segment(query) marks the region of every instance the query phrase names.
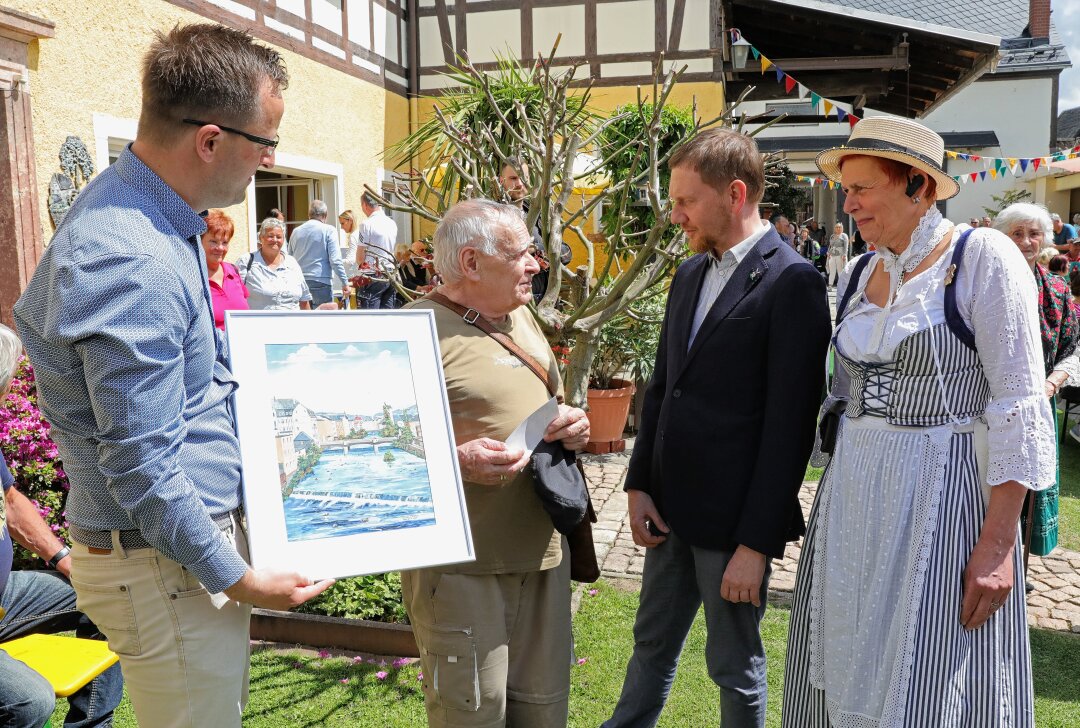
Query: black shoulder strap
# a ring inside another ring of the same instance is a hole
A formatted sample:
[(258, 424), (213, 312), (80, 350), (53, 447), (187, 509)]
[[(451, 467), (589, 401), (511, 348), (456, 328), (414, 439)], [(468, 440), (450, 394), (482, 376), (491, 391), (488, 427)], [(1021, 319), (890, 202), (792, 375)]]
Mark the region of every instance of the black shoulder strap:
[(248, 276), (249, 278), (255, 255), (254, 251), (250, 253), (248, 261), (246, 268), (243, 282), (245, 287), (247, 286)]
[(560, 405), (563, 398), (557, 394), (558, 383), (552, 380), (544, 366), (520, 347), (509, 336), (495, 328), (493, 324), (475, 310), (461, 305), (453, 301), (438, 291), (431, 291), (424, 297), (459, 315), (465, 323), (473, 325), (495, 340), (516, 357), (542, 381), (552, 396), (558, 398)]
[(956, 293), (955, 278), (960, 266), (967, 241), (973, 229), (969, 228), (962, 233), (956, 245), (949, 265), (946, 272), (944, 299), (944, 308), (946, 322), (951, 332), (965, 345), (972, 350), (976, 350), (975, 338), (973, 333), (963, 320), (958, 310), (956, 299)]
[(839, 326), (843, 318), (850, 299), (856, 290), (863, 271), (874, 255), (874, 252), (869, 252), (860, 256), (854, 266), (846, 288), (837, 306), (835, 322), (836, 326)]

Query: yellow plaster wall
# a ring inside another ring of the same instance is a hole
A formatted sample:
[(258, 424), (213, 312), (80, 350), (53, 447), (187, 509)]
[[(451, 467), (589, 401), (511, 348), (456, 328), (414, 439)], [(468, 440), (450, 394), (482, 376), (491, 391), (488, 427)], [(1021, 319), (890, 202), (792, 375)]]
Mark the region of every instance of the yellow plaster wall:
[[(719, 83), (698, 82), (690, 83), (677, 83), (668, 98), (668, 105), (676, 107), (690, 107), (696, 98), (699, 117), (706, 121), (713, 119), (722, 113), (724, 104), (723, 88)], [(614, 86), (612, 87), (599, 87), (592, 90), (592, 105), (603, 110), (612, 111), (619, 106), (637, 101), (637, 86)], [(653, 88), (649, 85), (641, 87), (642, 97), (651, 100)]]
[[(140, 102), (139, 81), (141, 59), (156, 30), (166, 30), (177, 23), (206, 22), (206, 18), (161, 0), (123, 0), (113, 3), (60, 0), (4, 0), (8, 6), (55, 22), (55, 38), (32, 42), (30, 49), (30, 72), (38, 195), (42, 203), (42, 226), (47, 241), (53, 231), (47, 208), (49, 178), (58, 168), (57, 152), (68, 135), (78, 135), (96, 158), (93, 121), (94, 112), (129, 119), (138, 119)], [(290, 85), (285, 94), (286, 109), (280, 129), (280, 151), (344, 165), (344, 203), (358, 212), (364, 183), (375, 185), (383, 148), (408, 132), (409, 110), (406, 99), (374, 85), (281, 48), (290, 73)], [(247, 202), (226, 210), (237, 225), (230, 252), (230, 260), (245, 252), (254, 232), (249, 230)]]

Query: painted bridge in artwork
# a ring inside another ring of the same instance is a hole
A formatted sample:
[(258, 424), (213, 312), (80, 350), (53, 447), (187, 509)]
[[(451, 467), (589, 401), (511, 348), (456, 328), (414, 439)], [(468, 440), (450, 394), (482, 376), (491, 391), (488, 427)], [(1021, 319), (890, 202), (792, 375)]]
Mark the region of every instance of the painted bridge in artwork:
[(339, 440), (330, 440), (324, 445), (324, 449), (336, 449), (341, 448), (347, 453), (356, 448), (370, 448), (373, 452), (378, 453), (380, 445), (394, 444), (397, 438), (393, 437), (368, 437), (370, 438)]

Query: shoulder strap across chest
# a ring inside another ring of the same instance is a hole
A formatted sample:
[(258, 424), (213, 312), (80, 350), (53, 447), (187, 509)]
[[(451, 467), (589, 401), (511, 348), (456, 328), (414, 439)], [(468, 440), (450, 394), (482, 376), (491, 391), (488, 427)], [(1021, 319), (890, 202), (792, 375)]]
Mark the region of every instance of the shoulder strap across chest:
[[(944, 299), (945, 320), (950, 330), (963, 344), (972, 350), (976, 349), (974, 334), (967, 325), (960, 314), (957, 305), (955, 279), (960, 268), (965, 248), (972, 229), (969, 228), (963, 232), (955, 245), (949, 265), (946, 271)], [(853, 268), (846, 288), (837, 307), (835, 324), (839, 326), (844, 317), (848, 305), (858, 286), (862, 273), (874, 255), (873, 251), (860, 256)]]

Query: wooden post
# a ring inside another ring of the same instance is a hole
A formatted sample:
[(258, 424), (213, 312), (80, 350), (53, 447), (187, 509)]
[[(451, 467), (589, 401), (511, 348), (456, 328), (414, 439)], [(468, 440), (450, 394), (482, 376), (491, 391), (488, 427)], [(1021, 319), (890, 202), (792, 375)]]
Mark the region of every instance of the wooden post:
[(0, 321), (9, 326), (13, 326), (12, 307), (31, 277), (43, 250), (39, 197), (41, 193), (37, 185), (31, 117), (31, 99), (29, 86), (28, 45), (38, 39), (53, 37), (54, 24), (46, 20), (0, 6)]

